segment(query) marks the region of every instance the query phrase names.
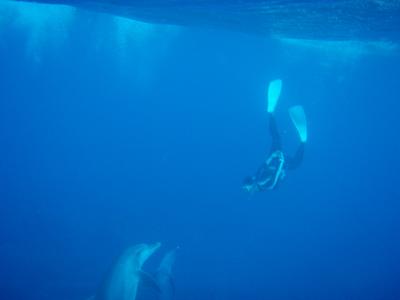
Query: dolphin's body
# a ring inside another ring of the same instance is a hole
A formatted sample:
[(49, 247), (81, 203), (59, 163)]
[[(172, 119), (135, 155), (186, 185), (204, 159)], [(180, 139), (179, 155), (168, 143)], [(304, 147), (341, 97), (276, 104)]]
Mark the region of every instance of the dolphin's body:
[(204, 27), (221, 28), (282, 38), (332, 40), (343, 40), (396, 41), (400, 40), (400, 0), (331, 0), (327, 1), (315, 0), (297, 0), (293, 1), (283, 0), (147, 0), (15, 0), (22, 1), (62, 4), (115, 15), (152, 23), (163, 23), (175, 25)]
[(137, 293), (139, 283), (144, 273), (142, 271), (142, 266), (149, 257), (160, 247), (160, 243), (156, 243), (154, 244), (139, 244), (128, 249), (120, 256), (111, 269), (100, 288), (92, 299), (95, 300), (135, 300)]
[(166, 253), (161, 262), (158, 270), (156, 279), (161, 291), (160, 298), (162, 300), (171, 300), (175, 293), (175, 287), (172, 278), (172, 268), (175, 261), (177, 248), (176, 248)]

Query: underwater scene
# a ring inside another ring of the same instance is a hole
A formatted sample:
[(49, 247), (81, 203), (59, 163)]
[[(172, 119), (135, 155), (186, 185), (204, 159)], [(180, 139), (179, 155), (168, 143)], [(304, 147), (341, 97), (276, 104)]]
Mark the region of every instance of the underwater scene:
[(399, 300), (400, 293), (400, 0), (263, 0), (42, 0), (32, 1), (0, 0), (0, 300), (320, 300)]

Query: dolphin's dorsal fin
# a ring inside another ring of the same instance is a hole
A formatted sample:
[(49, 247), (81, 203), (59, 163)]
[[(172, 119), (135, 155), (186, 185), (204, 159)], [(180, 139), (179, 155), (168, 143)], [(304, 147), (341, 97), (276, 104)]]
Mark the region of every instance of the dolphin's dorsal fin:
[(159, 294), (161, 294), (161, 290), (156, 280), (149, 274), (145, 272), (140, 270), (139, 272), (138, 270), (138, 276), (142, 285), (150, 288), (157, 292)]

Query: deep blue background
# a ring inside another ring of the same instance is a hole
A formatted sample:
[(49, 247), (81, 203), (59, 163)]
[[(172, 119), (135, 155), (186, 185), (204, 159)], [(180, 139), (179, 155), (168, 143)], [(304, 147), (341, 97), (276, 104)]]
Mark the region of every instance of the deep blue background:
[[(164, 247), (146, 264), (146, 270), (155, 270), (163, 252), (180, 245), (175, 272), (178, 299), (399, 299), (400, 266), (399, 115), (400, 58), (397, 52), (350, 57), (295, 48), (265, 38), (222, 31), (187, 29), (157, 32), (143, 46), (140, 39), (127, 44), (124, 53), (115, 45), (115, 25), (110, 17), (79, 12), (68, 26), (67, 37), (56, 47), (49, 36), (36, 47), (40, 58), (28, 54), (29, 30), (3, 22), (0, 33), (0, 272), (0, 299), (85, 299), (92, 294), (112, 261), (124, 248), (136, 243), (161, 241)], [(242, 179), (256, 170), (267, 152), (269, 144), (266, 113), (266, 88), (269, 80), (282, 77), (284, 85), (277, 115), (287, 151), (295, 151), (297, 137), (286, 111), (293, 104), (303, 104), (309, 120), (309, 140), (303, 165), (289, 174), (278, 190), (250, 197), (240, 189)]]

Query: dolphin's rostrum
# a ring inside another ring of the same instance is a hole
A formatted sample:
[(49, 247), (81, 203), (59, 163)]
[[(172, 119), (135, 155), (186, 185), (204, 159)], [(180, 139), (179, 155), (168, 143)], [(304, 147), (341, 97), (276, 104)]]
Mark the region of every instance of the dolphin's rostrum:
[(155, 289), (159, 289), (157, 283), (152, 278), (142, 271), (142, 266), (147, 260), (161, 245), (160, 243), (156, 243), (152, 244), (140, 244), (129, 248), (120, 256), (112, 267), (95, 295), (90, 299), (97, 300), (135, 300), (136, 298), (139, 282), (144, 280), (151, 284)]

